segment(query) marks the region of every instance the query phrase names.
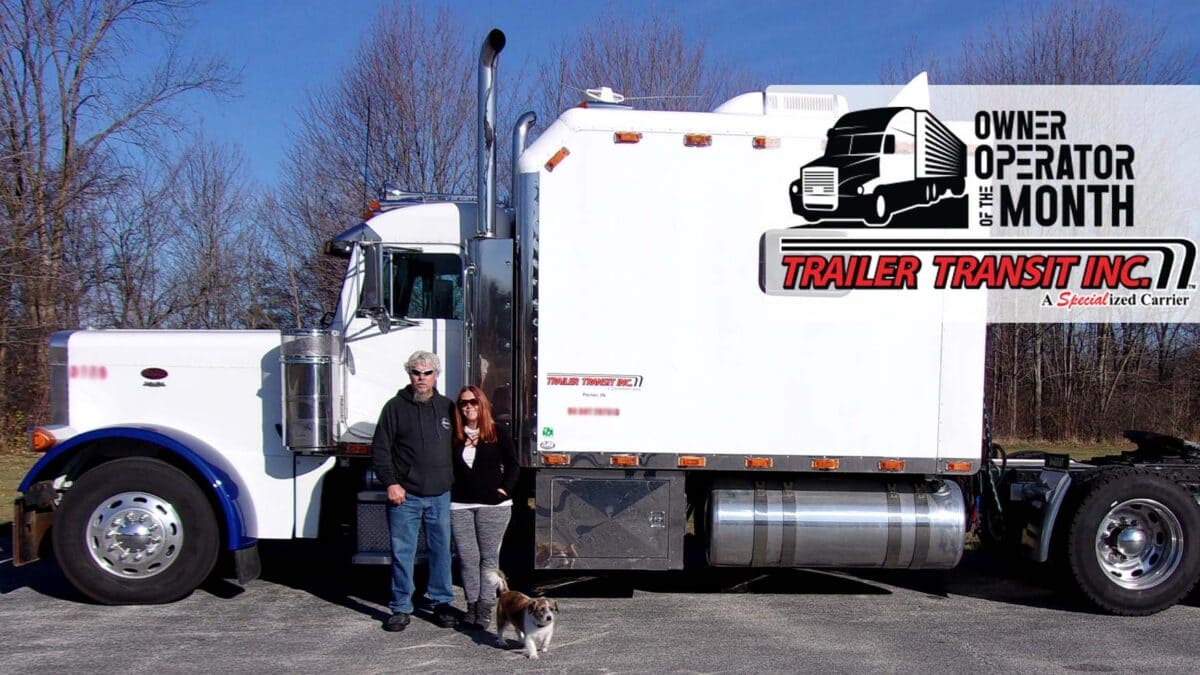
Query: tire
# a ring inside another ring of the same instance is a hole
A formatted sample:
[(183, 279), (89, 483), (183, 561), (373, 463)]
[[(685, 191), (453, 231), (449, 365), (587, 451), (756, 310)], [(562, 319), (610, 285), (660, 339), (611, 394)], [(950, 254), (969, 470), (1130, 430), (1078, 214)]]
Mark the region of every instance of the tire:
[(887, 222), (890, 216), (889, 211), (890, 207), (884, 195), (880, 192), (871, 202), (867, 209), (865, 220), (869, 225), (881, 225)]
[(159, 460), (144, 458), (125, 458), (104, 463), (84, 473), (64, 497), (51, 532), (56, 557), (66, 577), (82, 593), (101, 604), (154, 604), (174, 601), (191, 593), (213, 570), (219, 549), (219, 532), (213, 509), (198, 485), (183, 472)]
[(1131, 616), (1152, 614), (1172, 606), (1188, 595), (1200, 577), (1200, 508), (1192, 497), (1175, 482), (1146, 470), (1128, 469), (1104, 472), (1086, 483), (1067, 534), (1065, 554), (1068, 570), (1082, 596), (1098, 608), (1108, 613)]

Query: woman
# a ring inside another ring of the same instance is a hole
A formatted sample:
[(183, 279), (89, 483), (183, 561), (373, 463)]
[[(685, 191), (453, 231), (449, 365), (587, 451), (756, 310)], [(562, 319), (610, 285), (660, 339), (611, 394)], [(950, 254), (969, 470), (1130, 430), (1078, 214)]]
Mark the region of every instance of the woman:
[(498, 569), (498, 554), (511, 514), (511, 493), (517, 483), (518, 463), (513, 445), (505, 435), (497, 432), (490, 403), (480, 388), (469, 384), (460, 390), (455, 406), (456, 426), (453, 458), (455, 479), (451, 494), (451, 514), (452, 534), (458, 553), (460, 572), (467, 602), (466, 622), (478, 628), (487, 629), (496, 603), (495, 575), (491, 572)]

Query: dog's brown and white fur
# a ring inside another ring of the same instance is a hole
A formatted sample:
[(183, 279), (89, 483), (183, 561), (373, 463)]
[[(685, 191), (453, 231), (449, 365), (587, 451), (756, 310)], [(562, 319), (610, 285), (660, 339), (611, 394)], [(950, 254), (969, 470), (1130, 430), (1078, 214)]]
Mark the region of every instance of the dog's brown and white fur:
[(537, 659), (539, 651), (544, 652), (548, 650), (557, 620), (558, 608), (558, 601), (542, 597), (532, 598), (522, 593), (510, 590), (502, 574), (497, 573), (494, 580), (497, 586), (498, 598), (496, 609), (497, 631), (496, 645), (503, 646), (507, 644), (504, 634), (508, 625), (512, 625), (518, 635), (518, 639), (524, 641), (526, 658)]

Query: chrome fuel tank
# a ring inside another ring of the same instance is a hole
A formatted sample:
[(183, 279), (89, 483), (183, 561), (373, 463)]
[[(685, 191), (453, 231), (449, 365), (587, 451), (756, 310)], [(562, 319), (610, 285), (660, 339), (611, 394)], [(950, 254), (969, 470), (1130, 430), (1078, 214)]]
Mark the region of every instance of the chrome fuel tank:
[(793, 481), (771, 480), (726, 480), (715, 483), (710, 494), (708, 560), (715, 566), (796, 567), (950, 568), (957, 564), (962, 555), (966, 522), (964, 498), (958, 486), (952, 482), (909, 478), (890, 481), (875, 479), (802, 477)]

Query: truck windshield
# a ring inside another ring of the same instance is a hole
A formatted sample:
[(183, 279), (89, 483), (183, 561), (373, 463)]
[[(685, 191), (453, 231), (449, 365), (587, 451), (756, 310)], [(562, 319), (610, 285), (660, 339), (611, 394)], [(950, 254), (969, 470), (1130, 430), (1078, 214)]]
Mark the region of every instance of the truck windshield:
[(453, 254), (438, 254), (416, 253), (409, 251), (384, 251), (385, 294), (384, 302), (392, 316), (410, 318), (462, 319), (463, 315), (463, 298), (460, 257)]
[(826, 153), (827, 156), (862, 155), (878, 154), (881, 149), (883, 134), (848, 134), (829, 137)]

